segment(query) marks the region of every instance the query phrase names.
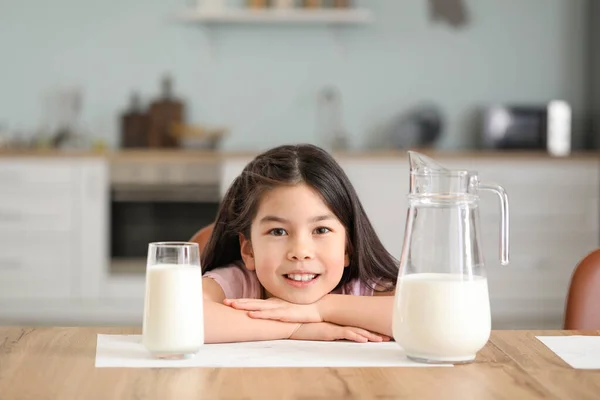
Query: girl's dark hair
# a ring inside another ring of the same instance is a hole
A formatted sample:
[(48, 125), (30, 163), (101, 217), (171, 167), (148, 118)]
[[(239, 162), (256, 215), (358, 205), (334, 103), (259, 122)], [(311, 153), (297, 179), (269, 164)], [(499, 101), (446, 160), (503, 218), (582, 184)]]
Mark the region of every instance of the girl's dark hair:
[(236, 178), (226, 193), (220, 205), (212, 234), (201, 256), (202, 270), (206, 272), (241, 260), (239, 233), (250, 239), (250, 230), (251, 224), (257, 213), (259, 203), (264, 193), (274, 188), (284, 185), (306, 184), (318, 192), (327, 206), (345, 227), (348, 241), (347, 248), (351, 264), (345, 269), (341, 280), (336, 289), (357, 278), (367, 285), (373, 287), (378, 282), (388, 290), (395, 288), (398, 271), (398, 263), (384, 247), (377, 236), (348, 177), (333, 157), (321, 148), (308, 144), (278, 146), (259, 155), (245, 167), (241, 174)]

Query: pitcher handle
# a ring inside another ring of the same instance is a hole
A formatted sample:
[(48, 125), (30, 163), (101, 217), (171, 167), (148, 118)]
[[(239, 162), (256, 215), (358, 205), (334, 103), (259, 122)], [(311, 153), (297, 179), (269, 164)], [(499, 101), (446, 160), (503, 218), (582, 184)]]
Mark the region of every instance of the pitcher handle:
[(500, 261), (502, 265), (509, 265), (509, 212), (508, 197), (503, 187), (495, 184), (479, 184), (479, 190), (488, 190), (497, 194), (500, 200), (501, 212), (501, 221), (500, 244)]

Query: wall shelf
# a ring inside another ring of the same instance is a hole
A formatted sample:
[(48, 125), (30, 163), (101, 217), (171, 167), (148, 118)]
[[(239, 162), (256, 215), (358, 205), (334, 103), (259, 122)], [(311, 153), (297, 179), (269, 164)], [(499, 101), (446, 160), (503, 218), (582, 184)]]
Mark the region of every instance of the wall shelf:
[(211, 59), (215, 59), (214, 38), (217, 30), (215, 26), (238, 24), (261, 26), (270, 25), (321, 25), (329, 28), (337, 53), (343, 56), (345, 51), (340, 36), (340, 27), (349, 26), (365, 25), (373, 22), (373, 16), (370, 10), (362, 8), (336, 9), (306, 9), (302, 8), (282, 9), (265, 8), (267, 9), (229, 8), (208, 9), (201, 7), (190, 8), (179, 13), (176, 17), (182, 21), (204, 25), (208, 43), (208, 52)]
[(220, 10), (203, 10), (199, 8), (187, 10), (179, 14), (179, 18), (184, 21), (215, 24), (238, 23), (279, 24), (333, 24), (335, 25), (366, 24), (371, 22), (373, 18), (372, 14), (369, 10), (356, 8), (346, 9), (322, 9), (316, 10), (295, 8), (287, 10), (273, 9), (266, 9), (262, 10), (238, 8), (227, 8)]

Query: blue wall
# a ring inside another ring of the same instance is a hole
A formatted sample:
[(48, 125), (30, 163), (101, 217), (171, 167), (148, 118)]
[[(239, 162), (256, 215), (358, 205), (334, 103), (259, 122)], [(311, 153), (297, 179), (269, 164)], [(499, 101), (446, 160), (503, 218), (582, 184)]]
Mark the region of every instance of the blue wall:
[[(339, 54), (331, 30), (320, 26), (218, 26), (210, 31), (204, 26), (180, 22), (171, 17), (187, 4), (182, 0), (143, 1), (139, 0), (64, 0), (42, 1), (0, 0), (0, 124), (12, 129), (34, 129), (44, 120), (43, 94), (61, 85), (80, 85), (85, 93), (83, 120), (90, 133), (118, 144), (118, 114), (126, 107), (131, 90), (138, 89), (146, 100), (158, 94), (160, 77), (165, 71), (174, 74), (176, 92), (188, 102), (190, 122), (228, 125), (233, 129), (225, 145), (228, 149), (257, 149), (289, 141), (309, 140), (319, 142), (316, 131), (316, 100), (319, 89), (325, 84), (337, 84), (343, 93), (345, 125), (352, 136), (352, 147), (361, 147), (376, 142), (377, 133), (399, 113), (424, 100), (437, 101), (447, 113), (449, 126), (439, 147), (448, 148), (471, 147), (473, 107), (482, 102), (507, 101), (533, 102), (561, 98), (572, 102), (578, 123), (586, 103), (586, 45), (585, 0), (467, 0), (472, 20), (469, 26), (458, 31), (429, 20), (426, 0), (364, 0), (357, 3), (373, 10), (376, 20), (372, 25), (344, 28), (337, 33), (344, 52)], [(208, 34), (212, 34), (214, 55), (210, 56)]]

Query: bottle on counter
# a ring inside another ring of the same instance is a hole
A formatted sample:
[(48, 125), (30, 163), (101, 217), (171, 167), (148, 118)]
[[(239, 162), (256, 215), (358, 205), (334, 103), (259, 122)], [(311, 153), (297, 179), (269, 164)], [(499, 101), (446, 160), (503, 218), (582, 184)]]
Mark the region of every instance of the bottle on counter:
[(9, 138), (8, 129), (4, 125), (0, 124), (0, 149), (4, 148), (8, 148), (10, 143), (9, 142)]
[(57, 98), (59, 114), (59, 121), (58, 128), (51, 139), (52, 147), (68, 150), (85, 149), (89, 149), (90, 144), (90, 140), (83, 123), (80, 118), (83, 107), (83, 90), (78, 87), (62, 88), (57, 94)]
[(320, 91), (318, 97), (317, 117), (319, 129), (319, 133), (324, 143), (323, 147), (331, 151), (340, 151), (349, 149), (349, 135), (342, 121), (342, 97), (339, 88), (335, 86), (325, 86)]
[(149, 117), (149, 146), (156, 148), (173, 148), (179, 146), (179, 141), (176, 135), (173, 134), (173, 125), (182, 124), (185, 122), (185, 107), (182, 101), (174, 97), (172, 79), (170, 76), (165, 76), (162, 81), (162, 92), (161, 97), (150, 104), (148, 115)]
[(139, 94), (135, 91), (131, 96), (129, 108), (121, 117), (121, 146), (124, 148), (137, 148), (148, 147), (149, 123), (148, 115), (143, 111)]

